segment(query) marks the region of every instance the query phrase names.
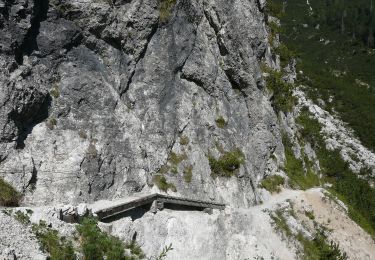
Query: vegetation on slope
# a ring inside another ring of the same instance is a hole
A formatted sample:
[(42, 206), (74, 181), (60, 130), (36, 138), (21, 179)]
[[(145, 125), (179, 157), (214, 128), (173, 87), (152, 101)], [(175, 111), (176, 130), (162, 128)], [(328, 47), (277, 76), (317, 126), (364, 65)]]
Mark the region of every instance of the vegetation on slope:
[(32, 224), (32, 231), (36, 236), (41, 246), (42, 251), (49, 253), (50, 259), (63, 260), (72, 260), (76, 259), (76, 255), (75, 255), (73, 246), (72, 241), (66, 238), (59, 235), (57, 230), (55, 230), (47, 226), (46, 222), (40, 220), (40, 224)]
[[(98, 226), (98, 221), (92, 217), (85, 217), (76, 227), (78, 237), (75, 235), (71, 238), (61, 236), (58, 231), (49, 226), (45, 221), (40, 220), (39, 224), (31, 224), (30, 219), (30, 214), (33, 214), (32, 210), (27, 209), (25, 213), (20, 211), (16, 211), (13, 216), (21, 223), (26, 226), (31, 225), (31, 230), (35, 235), (39, 242), (41, 250), (49, 255), (48, 259), (57, 260), (70, 260), (77, 259), (76, 251), (80, 251), (84, 259), (97, 259), (120, 260), (138, 260), (145, 259), (146, 257), (141, 248), (134, 240), (124, 243), (119, 238), (110, 235), (100, 230)], [(164, 259), (169, 251), (173, 250), (171, 243), (170, 245), (165, 247), (159, 255), (153, 258), (160, 260)], [(9, 211), (4, 210), (3, 212), (9, 215), (13, 214), (11, 210)]]
[(348, 205), (349, 211), (349, 216), (365, 230), (375, 238), (375, 189), (371, 187), (367, 181), (358, 177), (357, 175), (350, 170), (346, 162), (341, 157), (339, 151), (328, 151), (320, 132), (321, 127), (318, 121), (312, 118), (307, 110), (302, 110), (301, 114), (297, 120), (297, 122), (304, 128), (301, 132), (304, 139), (309, 141), (315, 149), (320, 165), (322, 177), (321, 182), (327, 182), (332, 184), (330, 191), (339, 197), (342, 201)]
[[(318, 175), (309, 167), (305, 170), (304, 167), (304, 162), (300, 159), (296, 158), (292, 149), (292, 145), (289, 139), (285, 136), (283, 136), (283, 141), (285, 152), (286, 161), (285, 162), (284, 170), (287, 174), (289, 178), (289, 185), (293, 188), (306, 189), (318, 186), (320, 182)], [(305, 165), (309, 165), (308, 164), (306, 159)]]
[(272, 175), (274, 176), (269, 176), (262, 180), (260, 186), (265, 189), (272, 193), (276, 192), (277, 193), (281, 191), (281, 190), (280, 186), (284, 185), (285, 181), (285, 180), (282, 176), (276, 175)]
[(278, 113), (281, 111), (285, 113), (290, 112), (296, 103), (296, 99), (293, 95), (293, 91), (294, 85), (289, 83), (285, 82), (282, 77), (282, 72), (277, 71), (266, 67), (262, 68), (267, 74), (266, 81), (266, 85), (268, 89), (272, 92), (272, 96), (271, 100), (272, 106), (276, 113)]
[[(363, 143), (370, 149), (375, 150), (375, 98), (375, 74), (373, 69), (375, 65), (375, 50), (369, 48), (374, 48), (373, 38), (375, 25), (374, 10), (370, 1), (361, 0), (357, 1), (343, 0), (332, 1), (326, 0), (310, 1), (312, 12), (306, 1), (298, 0), (288, 0), (283, 15), (279, 15), (282, 24), (281, 41), (298, 53), (298, 71), (304, 71), (299, 76), (300, 82), (307, 86), (306, 90), (310, 98), (316, 101), (320, 99), (324, 101), (326, 110), (333, 112), (338, 112), (342, 119), (349, 124)], [(281, 13), (283, 0), (273, 0), (274, 5), (278, 6)]]
[[(335, 1), (319, 0), (306, 2), (301, 0), (275, 0), (267, 2), (269, 14), (281, 18), (282, 30), (276, 28), (281, 35), (281, 40), (286, 47), (297, 51), (297, 70), (302, 72), (298, 75), (299, 83), (304, 85), (307, 93), (314, 101), (323, 105), (325, 109), (333, 113), (338, 113), (349, 125), (368, 148), (375, 150), (375, 84), (375, 75), (373, 71), (375, 64), (375, 51), (368, 48), (374, 46), (373, 40), (374, 32), (374, 10), (372, 6), (372, 1), (359, 1), (339, 0)], [(369, 233), (375, 237), (375, 191), (366, 180), (360, 178), (348, 168), (347, 164), (341, 157), (339, 151), (330, 151), (326, 149), (325, 143), (320, 133), (321, 127), (318, 121), (311, 118), (307, 110), (303, 110), (296, 122), (302, 126), (300, 142), (309, 142), (313, 147), (319, 160), (320, 172), (316, 172), (311, 168), (312, 163), (303, 154), (301, 159), (295, 158), (291, 143), (287, 138), (283, 138), (286, 158), (285, 171), (288, 175), (291, 186), (306, 189), (327, 182), (332, 184), (331, 192), (337, 196), (348, 205), (350, 217)], [(289, 52), (285, 55), (288, 59)], [(289, 96), (288, 90), (285, 96)]]
[[(332, 241), (328, 241), (327, 237), (322, 227), (318, 227), (314, 235), (313, 239), (307, 238), (303, 233), (299, 232), (296, 234), (291, 230), (284, 215), (282, 210), (280, 209), (273, 214), (271, 214), (271, 217), (277, 230), (286, 236), (286, 238), (294, 241), (298, 241), (302, 248), (302, 252), (298, 252), (302, 259), (313, 260), (344, 260), (348, 259), (346, 254), (341, 252), (338, 244)], [(291, 214), (295, 214), (292, 211)]]
[[(83, 254), (86, 259), (116, 259), (131, 260), (144, 259), (145, 256), (140, 247), (134, 241), (125, 244), (120, 240), (117, 237), (111, 236), (101, 231), (97, 225), (97, 221), (92, 218), (85, 218), (80, 225), (77, 226), (77, 230), (80, 236), (81, 245)], [(128, 255), (124, 249), (129, 249), (131, 255)]]

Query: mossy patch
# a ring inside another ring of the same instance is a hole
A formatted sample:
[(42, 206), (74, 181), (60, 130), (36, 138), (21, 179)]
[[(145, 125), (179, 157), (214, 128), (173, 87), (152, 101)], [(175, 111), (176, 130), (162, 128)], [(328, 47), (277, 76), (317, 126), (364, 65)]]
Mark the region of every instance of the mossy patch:
[(176, 154), (178, 153), (171, 152), (168, 160), (172, 165), (177, 165), (179, 164), (183, 161), (187, 159), (187, 155), (185, 153), (181, 154)]
[(227, 123), (225, 119), (221, 116), (219, 117), (215, 120), (217, 127), (221, 128), (225, 128), (227, 125)]
[(48, 129), (53, 130), (57, 124), (57, 122), (56, 118), (51, 118), (46, 121), (46, 125)]
[(60, 93), (59, 88), (57, 84), (56, 84), (51, 88), (50, 93), (50, 95), (54, 98), (56, 99), (60, 97)]
[(83, 130), (79, 130), (78, 133), (79, 137), (83, 139), (87, 139), (87, 135), (85, 131)]

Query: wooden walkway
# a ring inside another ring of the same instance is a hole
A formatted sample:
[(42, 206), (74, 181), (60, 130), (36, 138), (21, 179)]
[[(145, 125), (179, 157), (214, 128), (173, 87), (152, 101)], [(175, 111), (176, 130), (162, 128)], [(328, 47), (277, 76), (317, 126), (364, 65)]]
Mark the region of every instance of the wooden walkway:
[(99, 220), (104, 220), (112, 218), (125, 213), (136, 208), (148, 206), (150, 211), (155, 213), (159, 210), (162, 210), (164, 207), (169, 208), (204, 210), (212, 211), (212, 209), (217, 209), (222, 210), (225, 208), (225, 204), (208, 201), (197, 200), (186, 198), (176, 197), (155, 193), (156, 194), (146, 195), (131, 199), (130, 200), (116, 203), (110, 203), (113, 205), (108, 205), (108, 207), (103, 207), (94, 211), (94, 213), (98, 216)]

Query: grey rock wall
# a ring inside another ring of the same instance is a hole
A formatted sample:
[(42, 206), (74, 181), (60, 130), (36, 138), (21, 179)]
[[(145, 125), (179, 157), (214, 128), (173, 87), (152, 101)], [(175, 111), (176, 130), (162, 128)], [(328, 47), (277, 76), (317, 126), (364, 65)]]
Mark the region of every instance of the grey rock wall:
[[(88, 0), (24, 0), (0, 1), (0, 175), (25, 194), (23, 205), (41, 205), (57, 203), (75, 203), (126, 196), (138, 192), (157, 191), (152, 178), (166, 165), (170, 164), (171, 155), (176, 154), (183, 159), (173, 167), (178, 171), (166, 173), (167, 180), (176, 186), (178, 194), (195, 198), (223, 201), (234, 206), (246, 207), (255, 204), (259, 199), (257, 184), (274, 162), (271, 158), (283, 158), (283, 152), (277, 120), (263, 87), (260, 68), (261, 58), (270, 59), (262, 9), (265, 1), (245, 0), (178, 0), (166, 19), (159, 19), (160, 5), (159, 0), (122, 0), (118, 1)], [(208, 160), (209, 154), (216, 157), (239, 148), (244, 154), (246, 159), (235, 178), (212, 178)], [(192, 183), (184, 182), (183, 171), (192, 168)], [(226, 126), (220, 129), (214, 120), (225, 118)]]

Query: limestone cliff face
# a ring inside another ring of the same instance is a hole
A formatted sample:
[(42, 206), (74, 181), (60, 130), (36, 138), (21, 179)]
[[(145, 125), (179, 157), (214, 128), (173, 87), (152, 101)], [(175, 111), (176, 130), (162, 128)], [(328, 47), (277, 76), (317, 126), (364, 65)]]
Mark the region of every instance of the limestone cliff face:
[[(92, 0), (14, 0), (0, 3), (0, 175), (25, 194), (23, 205), (37, 205), (59, 203), (75, 203), (105, 198), (109, 199), (157, 189), (152, 178), (168, 165), (172, 170), (164, 173), (168, 182), (174, 184), (178, 194), (205, 199), (212, 199), (243, 207), (255, 204), (258, 198), (257, 183), (273, 167), (274, 159), (283, 157), (281, 140), (277, 120), (263, 87), (260, 69), (260, 59), (272, 59), (268, 49), (262, 4), (255, 0), (179, 0), (170, 6), (165, 5), (159, 0), (122, 0), (116, 1)], [(246, 158), (236, 176), (229, 178), (212, 178), (208, 157), (217, 157), (240, 148)], [(187, 168), (192, 170), (192, 183), (184, 182), (183, 173)]]

